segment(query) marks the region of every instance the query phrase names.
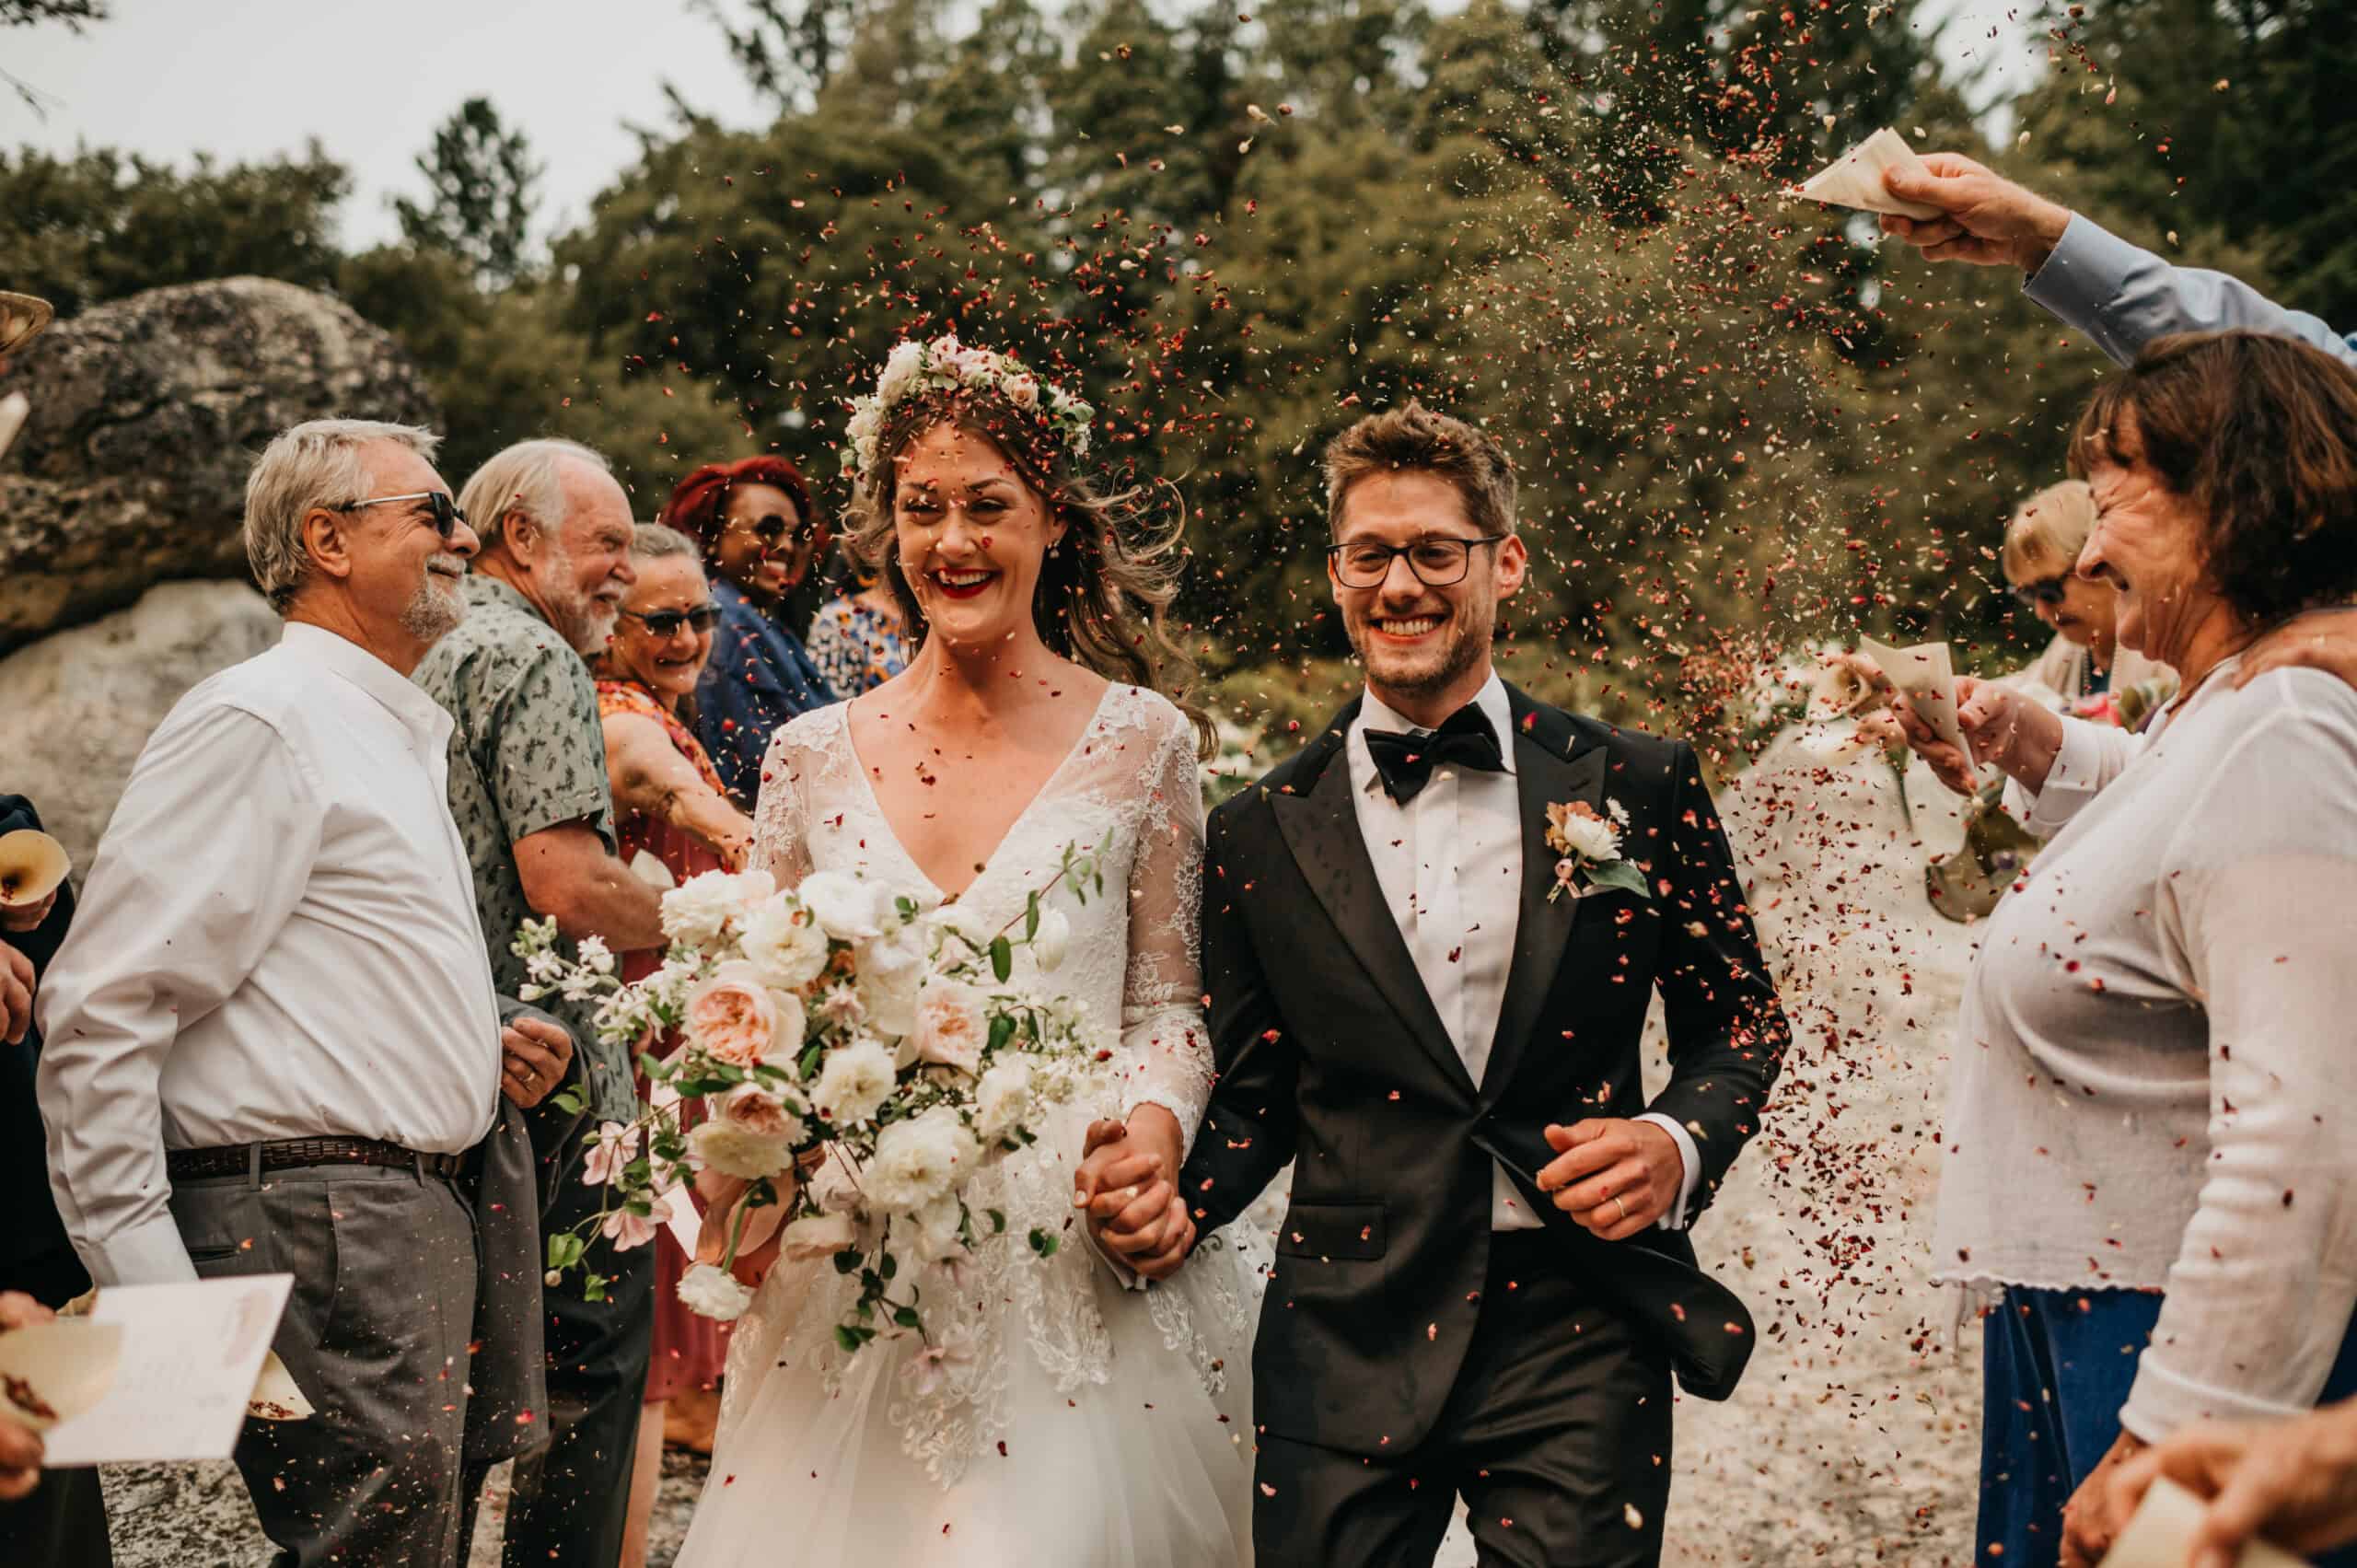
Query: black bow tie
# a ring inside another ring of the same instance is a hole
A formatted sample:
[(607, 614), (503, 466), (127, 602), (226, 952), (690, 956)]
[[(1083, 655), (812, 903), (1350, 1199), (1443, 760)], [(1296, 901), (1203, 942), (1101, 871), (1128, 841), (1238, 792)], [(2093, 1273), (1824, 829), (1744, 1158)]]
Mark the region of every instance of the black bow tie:
[(1435, 765), (1447, 761), (1482, 772), (1502, 772), (1506, 769), (1497, 735), (1478, 705), (1469, 704), (1451, 715), (1437, 730), (1423, 734), (1368, 730), (1365, 740), (1387, 793), (1403, 807), (1424, 788)]

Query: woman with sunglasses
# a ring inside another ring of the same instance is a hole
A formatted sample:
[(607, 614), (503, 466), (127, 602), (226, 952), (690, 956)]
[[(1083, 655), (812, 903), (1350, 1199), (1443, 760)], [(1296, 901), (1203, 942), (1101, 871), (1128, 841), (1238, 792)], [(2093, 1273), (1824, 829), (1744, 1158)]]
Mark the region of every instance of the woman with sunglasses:
[(823, 555), (830, 538), (798, 469), (782, 458), (766, 455), (698, 468), (677, 485), (662, 515), (661, 523), (695, 541), (711, 578), (711, 597), (718, 616), (709, 662), (698, 688), (698, 732), (723, 783), (740, 807), (750, 807), (759, 791), (762, 758), (773, 732), (795, 715), (834, 703), (837, 697), (786, 621), (786, 598)]
[[(631, 555), (635, 577), (599, 662), (597, 686), (622, 859), (651, 854), (677, 883), (710, 870), (740, 868), (752, 839), (751, 822), (731, 804), (706, 751), (693, 732), (696, 685), (710, 655), (717, 615), (694, 541), (660, 524), (636, 528)], [(647, 1526), (667, 1434), (684, 1446), (709, 1453), (718, 1412), (715, 1388), (726, 1363), (726, 1325), (691, 1312), (679, 1300), (676, 1287), (688, 1261), (668, 1233), (657, 1234), (654, 1335), (621, 1568), (644, 1562)], [(660, 948), (621, 955), (623, 980), (635, 981), (658, 967)]]

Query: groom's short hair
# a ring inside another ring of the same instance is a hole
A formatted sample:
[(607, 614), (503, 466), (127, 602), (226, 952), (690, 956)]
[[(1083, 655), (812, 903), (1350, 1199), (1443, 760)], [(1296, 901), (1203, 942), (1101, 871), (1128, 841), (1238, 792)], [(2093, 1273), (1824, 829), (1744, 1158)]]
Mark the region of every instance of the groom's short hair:
[(1363, 417), (1333, 439), (1323, 452), (1330, 533), (1338, 539), (1346, 493), (1357, 481), (1376, 473), (1413, 470), (1429, 471), (1451, 482), (1460, 493), (1469, 517), (1481, 534), (1513, 533), (1517, 530), (1515, 474), (1503, 447), (1477, 426), (1430, 410), (1413, 400), (1401, 408)]

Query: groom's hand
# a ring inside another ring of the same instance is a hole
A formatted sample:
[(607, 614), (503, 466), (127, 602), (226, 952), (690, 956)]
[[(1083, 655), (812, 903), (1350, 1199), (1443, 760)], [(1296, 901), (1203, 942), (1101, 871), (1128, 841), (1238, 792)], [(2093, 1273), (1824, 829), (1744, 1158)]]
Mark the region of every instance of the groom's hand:
[(1566, 1127), (1550, 1123), (1543, 1132), (1559, 1156), (1538, 1172), (1538, 1187), (1552, 1195), (1553, 1203), (1601, 1239), (1617, 1241), (1644, 1231), (1670, 1211), (1683, 1185), (1683, 1160), (1674, 1139), (1655, 1123), (1619, 1119), (1587, 1119)]
[(1194, 1224), (1177, 1191), (1176, 1179), (1183, 1139), (1175, 1119), (1159, 1106), (1143, 1105), (1132, 1115), (1129, 1123), (1104, 1120), (1092, 1124), (1086, 1132), (1084, 1159), (1075, 1181), (1074, 1206), (1084, 1208), (1090, 1235), (1102, 1250), (1149, 1280), (1167, 1277), (1182, 1263), (1194, 1237)]

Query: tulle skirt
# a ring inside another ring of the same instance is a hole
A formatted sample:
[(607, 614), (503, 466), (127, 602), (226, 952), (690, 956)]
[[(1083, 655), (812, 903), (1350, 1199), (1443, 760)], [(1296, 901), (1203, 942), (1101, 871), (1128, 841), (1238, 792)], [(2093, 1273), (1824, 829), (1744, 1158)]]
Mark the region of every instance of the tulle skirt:
[[(1124, 1291), (1081, 1239), (1046, 1261), (1019, 1259), (1044, 1277), (1027, 1309), (1013, 1292), (994, 1292), (967, 1362), (985, 1373), (990, 1397), (938, 1419), (915, 1392), (915, 1337), (875, 1341), (844, 1365), (798, 1297), (826, 1283), (804, 1266), (781, 1266), (733, 1336), (716, 1455), (678, 1562), (684, 1568), (776, 1568), (904, 1562), (990, 1568), (1015, 1562), (1076, 1568), (1225, 1568), (1251, 1562), (1252, 1453), (1249, 1341), (1264, 1269), (1253, 1237), (1214, 1237), (1168, 1282), (1147, 1292)], [(1093, 1316), (1085, 1353), (1075, 1359), (1067, 1330), (1037, 1332), (1030, 1315), (1047, 1310), (1063, 1325)], [(1019, 1233), (998, 1244), (1022, 1249)]]

